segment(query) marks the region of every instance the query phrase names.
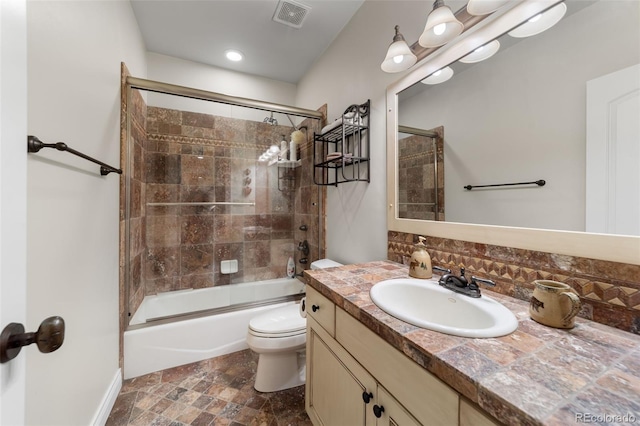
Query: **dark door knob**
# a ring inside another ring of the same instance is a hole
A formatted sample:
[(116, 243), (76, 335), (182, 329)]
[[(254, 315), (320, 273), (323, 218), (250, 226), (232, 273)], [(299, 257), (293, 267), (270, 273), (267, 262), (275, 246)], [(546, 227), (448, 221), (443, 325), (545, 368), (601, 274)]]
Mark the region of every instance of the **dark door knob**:
[(36, 332), (26, 333), (23, 325), (19, 323), (10, 323), (5, 327), (0, 335), (0, 363), (4, 363), (16, 357), (19, 353), (22, 347), (35, 343), (41, 353), (49, 353), (54, 351), (61, 347), (64, 340), (65, 324), (63, 318), (58, 316), (54, 316), (46, 319), (42, 322)]
[(312, 311), (315, 312), (319, 310), (321, 308), (317, 305), (312, 305)]
[(381, 417), (383, 412), (385, 411), (383, 406), (374, 405), (373, 407), (373, 411), (376, 418), (380, 418)]
[(373, 394), (370, 392), (368, 392), (364, 391), (362, 395), (363, 401), (367, 404), (370, 402), (373, 397)]

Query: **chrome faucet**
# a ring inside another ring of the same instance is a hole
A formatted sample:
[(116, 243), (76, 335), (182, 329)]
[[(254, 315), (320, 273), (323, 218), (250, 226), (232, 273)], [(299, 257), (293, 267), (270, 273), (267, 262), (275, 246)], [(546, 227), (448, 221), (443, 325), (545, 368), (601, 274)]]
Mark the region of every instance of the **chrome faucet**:
[(478, 283), (480, 283), (491, 286), (495, 286), (497, 284), (490, 280), (472, 276), (469, 282), (465, 276), (465, 268), (460, 268), (460, 276), (456, 276), (452, 273), (448, 273), (442, 276), (439, 281), (439, 285), (453, 291), (470, 297), (477, 298), (481, 297), (481, 295)]

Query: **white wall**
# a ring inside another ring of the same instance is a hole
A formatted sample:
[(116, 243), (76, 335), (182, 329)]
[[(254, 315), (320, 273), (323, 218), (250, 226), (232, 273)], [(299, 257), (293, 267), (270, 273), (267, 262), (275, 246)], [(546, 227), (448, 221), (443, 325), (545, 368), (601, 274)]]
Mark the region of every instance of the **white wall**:
[[(579, 231), (585, 231), (586, 119), (586, 81), (640, 62), (640, 35), (638, 31), (638, 2), (604, 2), (600, 1), (564, 19), (558, 25), (543, 33), (525, 40), (499, 52), (493, 57), (455, 75), (449, 80), (400, 103), (399, 122), (404, 125), (427, 129), (444, 125), (445, 147), (445, 210), (447, 221)], [(543, 178), (548, 183), (542, 188), (534, 186), (500, 189), (466, 191), (463, 186), (538, 180)]]
[[(67, 153), (47, 149), (28, 156), (27, 281), (28, 316), (27, 329), (34, 331), (45, 317), (61, 315), (66, 323), (65, 344), (56, 352), (44, 356), (34, 347), (27, 348), (27, 423), (42, 425), (87, 425), (93, 422), (107, 392), (119, 372), (118, 327), (119, 175), (113, 174), (103, 177), (99, 175), (99, 166)], [(134, 75), (145, 77), (146, 61), (143, 43), (129, 1), (30, 1), (27, 8), (28, 20), (28, 132), (49, 143), (63, 141), (71, 147), (112, 165), (119, 166), (120, 78), (120, 62), (124, 61)]]
[[(24, 138), (27, 126), (27, 105), (26, 101), (27, 87), (26, 69), (27, 65), (26, 14), (26, 0), (5, 0), (0, 2), (0, 327), (4, 328), (11, 322), (24, 324), (26, 319), (26, 152), (23, 145), (18, 142)], [(9, 362), (0, 364), (0, 425), (19, 425), (24, 423), (25, 415), (25, 384), (26, 362), (24, 354), (20, 354)]]
[(324, 103), (328, 104), (328, 120), (334, 120), (350, 105), (371, 99), (372, 104), (371, 127), (371, 182), (343, 183), (336, 188), (327, 186), (327, 256), (343, 263), (353, 263), (387, 258), (386, 194), (386, 130), (385, 95), (387, 86), (400, 78), (403, 74), (387, 74), (381, 71), (380, 65), (393, 38), (395, 25), (399, 24), (402, 33), (410, 44), (417, 40), (424, 27), (426, 16), (432, 5), (427, 2), (403, 1), (383, 1), (367, 0), (325, 53), (299, 83), (296, 105), (305, 108), (315, 108)]
[[(152, 80), (219, 93), (231, 96), (254, 99), (278, 104), (293, 105), (295, 101), (296, 85), (261, 77), (236, 72), (160, 54), (149, 52), (147, 56), (148, 70), (148, 78)], [(176, 96), (153, 93), (148, 93), (147, 100), (149, 105), (217, 115), (248, 120), (263, 121), (269, 114), (265, 112), (248, 108), (231, 106), (212, 102), (182, 98)], [(285, 115), (275, 113), (274, 117), (280, 125), (290, 125), (289, 121)]]

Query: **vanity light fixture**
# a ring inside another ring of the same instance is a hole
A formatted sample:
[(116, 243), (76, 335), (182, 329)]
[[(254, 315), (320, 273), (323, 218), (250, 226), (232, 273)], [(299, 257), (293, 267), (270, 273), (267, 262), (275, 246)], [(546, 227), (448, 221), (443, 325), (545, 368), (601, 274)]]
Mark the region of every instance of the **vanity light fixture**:
[(511, 36), (517, 38), (522, 38), (532, 36), (540, 33), (550, 28), (560, 21), (567, 11), (567, 5), (563, 2), (541, 13), (536, 15), (523, 23), (508, 33)]
[(391, 73), (404, 71), (412, 66), (417, 62), (417, 58), (406, 42), (403, 36), (399, 31), (399, 26), (395, 25), (395, 35), (392, 42), (389, 47), (385, 58), (381, 65), (381, 68), (384, 72)]
[(454, 73), (453, 69), (448, 66), (433, 73), (421, 81), (422, 83), (432, 85), (439, 84), (444, 82), (448, 80), (452, 77)]
[(494, 40), (484, 45), (479, 47), (464, 57), (458, 60), (463, 63), (476, 63), (484, 60), (489, 58), (495, 54), (500, 49), (500, 44), (498, 40)]
[(225, 51), (225, 55), (228, 60), (235, 62), (241, 61), (243, 59), (244, 55), (239, 51), (231, 49)]
[(463, 32), (464, 26), (454, 15), (450, 8), (444, 4), (444, 0), (436, 0), (433, 5), (433, 9), (428, 16), (424, 31), (418, 41), (420, 46), (428, 48), (441, 46), (452, 40)]
[(495, 11), (510, 1), (508, 0), (469, 0), (466, 7), (469, 14), (478, 16), (479, 15), (485, 15), (491, 13)]

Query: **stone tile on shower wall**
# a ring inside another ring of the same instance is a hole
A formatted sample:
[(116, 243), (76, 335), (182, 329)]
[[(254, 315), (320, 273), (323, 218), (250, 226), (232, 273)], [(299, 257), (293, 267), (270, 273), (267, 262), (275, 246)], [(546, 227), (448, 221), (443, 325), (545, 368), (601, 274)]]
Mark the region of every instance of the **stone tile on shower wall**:
[(246, 138), (246, 121), (242, 120), (224, 117), (217, 117), (214, 124), (214, 139), (235, 142), (245, 142)]
[(201, 274), (195, 274), (182, 276), (180, 280), (180, 289), (193, 289), (213, 287), (214, 285), (214, 276), (213, 271), (209, 273)]
[(201, 244), (197, 245), (184, 245), (180, 247), (180, 275), (184, 276), (184, 275), (205, 273), (209, 273), (213, 271), (213, 244)]
[(180, 227), (178, 221), (178, 217), (172, 215), (170, 216), (148, 216), (146, 219), (146, 241), (148, 247), (168, 247), (180, 245)]
[(270, 263), (270, 266), (266, 267), (253, 268), (249, 267), (245, 267), (243, 277), (246, 282), (250, 282), (280, 278), (286, 275), (286, 267), (278, 267), (278, 265), (275, 265), (275, 269)]
[(244, 238), (244, 234), (243, 230), (244, 224), (244, 216), (225, 214), (215, 214), (213, 217), (213, 240), (216, 244), (221, 243), (242, 242)]
[(178, 110), (149, 106), (148, 106), (147, 110), (148, 120), (158, 122), (165, 122), (175, 124), (181, 124), (182, 120), (182, 112)]
[(212, 186), (215, 184), (214, 173), (214, 161), (212, 157), (207, 157), (199, 155), (181, 155), (181, 173), (182, 171), (181, 182), (183, 185)]
[(214, 162), (214, 168), (215, 172), (214, 177), (216, 186), (226, 187), (231, 185), (231, 158), (225, 158), (215, 157)]
[(172, 276), (172, 277), (153, 279), (147, 279), (145, 285), (145, 295), (155, 295), (161, 293), (173, 291), (181, 289), (180, 280), (179, 276)]
[(181, 229), (181, 243), (190, 245), (212, 243), (213, 241), (213, 215), (180, 215)]
[[(179, 201), (179, 192), (180, 186), (175, 184), (145, 184), (145, 203), (175, 203)], [(146, 211), (147, 215), (178, 215), (180, 207), (176, 206), (146, 206)]]
[(215, 122), (215, 118), (213, 115), (209, 114), (198, 113), (194, 112), (182, 111), (182, 117), (181, 124), (186, 126), (190, 126), (206, 128), (213, 129)]
[(272, 218), (270, 214), (262, 214), (260, 215), (244, 215), (244, 221), (243, 225), (244, 239), (246, 241), (250, 241), (270, 239), (271, 237)]
[[(283, 240), (270, 240), (270, 248), (271, 264), (274, 270), (280, 271), (281, 275), (279, 276), (285, 276), (287, 261), (290, 256), (295, 256), (295, 251), (296, 247), (292, 239), (285, 239)], [(296, 265), (298, 270), (300, 265)]]
[[(204, 203), (213, 202), (215, 199), (215, 187), (211, 186), (180, 186), (180, 201), (187, 203), (197, 203), (199, 202)], [(218, 207), (210, 205), (202, 205), (184, 206), (181, 207), (181, 214), (211, 214), (218, 211)]]
[(172, 247), (168, 248), (162, 247), (157, 248), (148, 248), (147, 251), (145, 265), (145, 270), (144, 274), (146, 279), (152, 279), (172, 277), (178, 275), (179, 269), (179, 257), (180, 255), (178, 247)]
[(260, 241), (246, 242), (245, 240), (244, 247), (244, 264), (245, 268), (259, 268), (268, 266), (271, 261), (271, 245), (269, 241)]
[(181, 164), (179, 155), (159, 153), (147, 153), (145, 158), (146, 182), (151, 183), (177, 184), (181, 183)]
[(244, 247), (243, 243), (215, 243), (214, 246), (214, 271), (219, 273), (220, 269), (220, 262), (224, 260), (238, 260), (238, 267), (239, 271), (244, 270)]
[(213, 129), (209, 129), (205, 128), (188, 126), (181, 126), (181, 135), (192, 138), (209, 139), (214, 139), (214, 133)]
[(293, 238), (293, 219), (292, 215), (288, 214), (271, 214), (271, 239), (288, 239)]

